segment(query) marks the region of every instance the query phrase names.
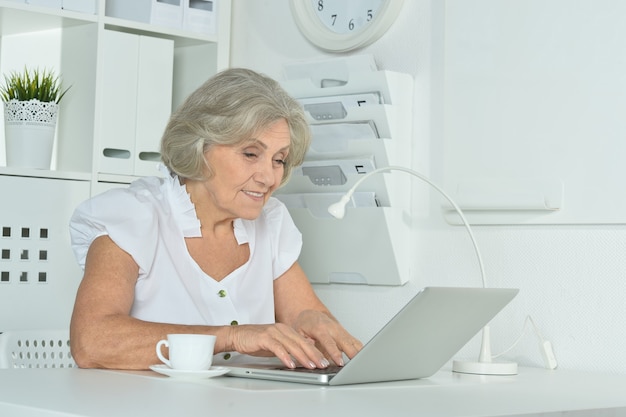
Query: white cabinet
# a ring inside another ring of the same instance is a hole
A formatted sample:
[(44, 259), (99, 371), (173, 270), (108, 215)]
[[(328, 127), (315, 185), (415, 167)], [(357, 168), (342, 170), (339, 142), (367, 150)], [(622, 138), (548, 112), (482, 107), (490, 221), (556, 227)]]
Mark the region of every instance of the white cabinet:
[(81, 276), (80, 268), (76, 262), (70, 246), (68, 228), (69, 219), (75, 207), (89, 196), (90, 188), (88, 182), (56, 179), (0, 175), (0, 189), (6, 197), (0, 209), (0, 303), (3, 312), (0, 316), (0, 331), (15, 329), (44, 328), (68, 328), (75, 295)]
[[(22, 175), (28, 177), (53, 178), (88, 181), (93, 193), (102, 188), (97, 183), (128, 183), (139, 176), (156, 174), (155, 163), (160, 157), (158, 148), (161, 135), (170, 113), (194, 90), (207, 79), (229, 65), (230, 23), (231, 0), (216, 0), (211, 3), (211, 13), (215, 20), (215, 31), (211, 34), (185, 30), (182, 23), (175, 27), (134, 20), (122, 11), (113, 16), (109, 12), (120, 1), (108, 0), (91, 1), (84, 11), (68, 2), (68, 8), (39, 6), (32, 3), (0, 0), (0, 74), (28, 67), (51, 68), (60, 74), (65, 86), (72, 86), (61, 103), (51, 171), (40, 171), (5, 167), (4, 125), (0, 116), (0, 175)], [(158, 7), (172, 4), (156, 1)], [(181, 10), (188, 2), (180, 0)]]

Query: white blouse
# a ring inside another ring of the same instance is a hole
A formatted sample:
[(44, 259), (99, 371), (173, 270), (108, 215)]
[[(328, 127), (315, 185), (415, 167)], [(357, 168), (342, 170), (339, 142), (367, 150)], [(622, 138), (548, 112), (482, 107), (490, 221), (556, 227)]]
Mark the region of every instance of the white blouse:
[(137, 180), (127, 188), (113, 189), (83, 202), (75, 211), (70, 222), (72, 246), (79, 264), (84, 268), (87, 251), (93, 240), (100, 235), (107, 235), (122, 249), (131, 255), (140, 268), (131, 315), (144, 321), (184, 324), (217, 325), (274, 323), (273, 281), (289, 269), (298, 258), (302, 243), (301, 235), (283, 204), (275, 198), (270, 198), (257, 219), (251, 221), (239, 219), (234, 221), (234, 234), (239, 244), (249, 243), (250, 259), (219, 282), (204, 273), (187, 251), (184, 238), (200, 236), (200, 223), (186, 189), (174, 175), (166, 178), (148, 177)]

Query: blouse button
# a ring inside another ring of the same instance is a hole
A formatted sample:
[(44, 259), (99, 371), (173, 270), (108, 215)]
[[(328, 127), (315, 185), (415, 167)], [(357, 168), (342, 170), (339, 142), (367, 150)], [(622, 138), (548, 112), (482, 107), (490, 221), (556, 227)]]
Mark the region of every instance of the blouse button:
[(227, 353), (223, 355), (223, 359), (225, 360), (229, 360), (231, 358), (231, 354), (229, 353)]
[(222, 298), (226, 297), (226, 291), (222, 289), (218, 291), (218, 295), (221, 299)]
[(234, 326), (238, 325), (238, 321), (236, 320), (232, 320), (230, 324), (233, 326)]

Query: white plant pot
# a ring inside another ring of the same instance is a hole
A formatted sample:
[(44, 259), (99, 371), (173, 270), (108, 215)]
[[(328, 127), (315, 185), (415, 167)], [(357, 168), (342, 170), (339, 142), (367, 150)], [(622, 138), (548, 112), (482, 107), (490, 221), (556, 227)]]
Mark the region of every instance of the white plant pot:
[(37, 100), (23, 101), (11, 100), (5, 103), (5, 137), (7, 166), (12, 167), (34, 168), (39, 169), (50, 169), (59, 104), (48, 102), (41, 102)]

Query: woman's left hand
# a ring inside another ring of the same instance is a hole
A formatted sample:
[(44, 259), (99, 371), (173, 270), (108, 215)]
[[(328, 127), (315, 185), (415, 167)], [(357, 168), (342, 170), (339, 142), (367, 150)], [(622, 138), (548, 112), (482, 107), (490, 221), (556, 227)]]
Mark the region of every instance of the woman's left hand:
[(293, 328), (304, 337), (310, 339), (316, 346), (327, 358), (340, 366), (344, 366), (343, 353), (350, 359), (354, 357), (363, 346), (361, 342), (352, 336), (340, 325), (338, 321), (327, 313), (316, 310), (303, 310), (297, 317), (293, 324)]

